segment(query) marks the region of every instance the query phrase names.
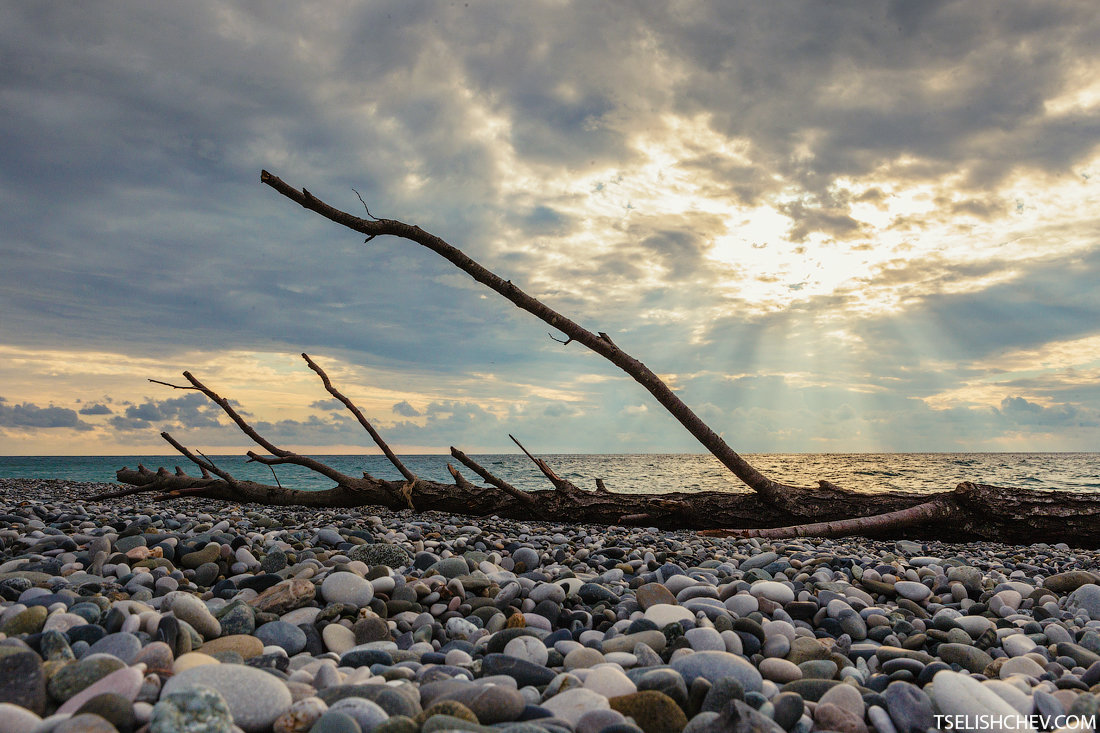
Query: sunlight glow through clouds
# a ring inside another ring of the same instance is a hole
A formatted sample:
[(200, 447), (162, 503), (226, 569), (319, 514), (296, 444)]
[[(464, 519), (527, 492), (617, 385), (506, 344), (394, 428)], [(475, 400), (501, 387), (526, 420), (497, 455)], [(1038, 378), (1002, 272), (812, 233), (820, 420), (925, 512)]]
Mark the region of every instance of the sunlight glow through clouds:
[(1095, 445), (1100, 429), (1086, 426), (1100, 405), (1100, 279), (1100, 62), (1096, 8), (1084, 0), (942, 3), (807, 4), (796, 14), (770, 3), (651, 5), (626, 14), (608, 5), (561, 2), (462, 4), (342, 3), (316, 8), (234, 3), (148, 4), (119, 1), (92, 12), (77, 4), (14, 4), (0, 27), (0, 48), (23, 63), (1, 74), (0, 186), (14, 202), (0, 216), (0, 405), (0, 452), (104, 451), (159, 443), (152, 414), (193, 430), (186, 442), (244, 446), (234, 429), (213, 427), (190, 393), (149, 384), (147, 377), (178, 383), (185, 368), (297, 445), (361, 450), (360, 436), (296, 354), (306, 349), (398, 446), (441, 451), (454, 441), (512, 451), (507, 432), (522, 433), (533, 449), (699, 450), (661, 411), (646, 403), (635, 383), (581, 348), (550, 343), (542, 326), (428, 252), (385, 237), (371, 244), (293, 206), (255, 181), (261, 167), (343, 209), (362, 216), (354, 186), (375, 213), (425, 227), (589, 330), (602, 330), (673, 384), (716, 430), (750, 441), (741, 450), (1030, 448)]

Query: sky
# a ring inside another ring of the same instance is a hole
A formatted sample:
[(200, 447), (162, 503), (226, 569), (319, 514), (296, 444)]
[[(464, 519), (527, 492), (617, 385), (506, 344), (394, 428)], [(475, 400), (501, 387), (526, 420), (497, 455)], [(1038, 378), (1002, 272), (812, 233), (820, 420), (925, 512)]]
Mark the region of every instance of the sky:
[(1100, 18), (1092, 1), (696, 2), (36, 2), (0, 2), (0, 455), (168, 454), (159, 431), (207, 453), (235, 453), (250, 444), (203, 395), (147, 382), (180, 382), (186, 369), (236, 405), (267, 437), (284, 447), (317, 453), (374, 453), (369, 438), (297, 356), (308, 351), (399, 452), (513, 452), (509, 432), (540, 453), (696, 452), (702, 449), (639, 385), (595, 354), (551, 340), (547, 328), (427, 250), (391, 237), (370, 242), (300, 207), (258, 182), (262, 168), (344, 210), (402, 220), (431, 231), (592, 331), (601, 331), (656, 372), (737, 451), (768, 452), (1076, 451), (1100, 447)]

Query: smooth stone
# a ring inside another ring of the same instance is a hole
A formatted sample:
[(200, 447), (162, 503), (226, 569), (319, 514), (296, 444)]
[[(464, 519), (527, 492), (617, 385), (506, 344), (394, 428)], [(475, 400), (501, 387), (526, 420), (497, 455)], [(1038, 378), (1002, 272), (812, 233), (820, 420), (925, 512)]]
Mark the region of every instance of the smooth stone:
[(256, 668), (233, 664), (203, 665), (186, 670), (175, 675), (164, 684), (163, 694), (168, 694), (195, 685), (210, 687), (222, 695), (231, 710), (234, 723), (248, 733), (261, 733), (267, 729), (290, 707), (292, 700), (291, 693), (285, 684), (276, 677)]
[(922, 583), (911, 581), (899, 581), (894, 584), (894, 589), (897, 594), (914, 602), (920, 603), (928, 599), (932, 594), (932, 590), (927, 586)]
[(818, 700), (818, 705), (833, 704), (851, 714), (859, 720), (863, 719), (865, 712), (865, 705), (861, 693), (854, 687), (848, 684), (841, 684), (833, 687), (825, 692)]
[(388, 714), (375, 702), (362, 698), (349, 697), (335, 702), (329, 706), (329, 712), (338, 712), (346, 714), (355, 719), (363, 733), (369, 733), (389, 718)]
[(108, 693), (116, 695), (131, 702), (137, 697), (144, 680), (144, 669), (139, 666), (122, 668), (104, 677), (68, 699), (55, 711), (62, 714), (75, 713), (87, 701), (99, 695)]
[(1072, 592), (1084, 585), (1100, 583), (1100, 577), (1093, 573), (1081, 570), (1074, 570), (1055, 574), (1048, 577), (1043, 581), (1043, 587), (1048, 589), (1058, 594), (1063, 594)]
[(797, 667), (800, 671), (800, 676), (811, 679), (833, 679), (836, 675), (838, 670), (838, 666), (836, 662), (830, 659), (818, 659), (816, 660), (809, 660), (797, 665)]
[(740, 562), (738, 566), (740, 570), (745, 571), (756, 568), (764, 568), (777, 560), (779, 556), (776, 552), (767, 551), (762, 553), (752, 556)]
[(354, 632), (350, 629), (338, 623), (333, 623), (325, 626), (321, 633), (325, 646), (327, 650), (341, 655), (355, 646), (357, 642)]
[(615, 697), (637, 693), (637, 687), (624, 673), (614, 666), (602, 666), (591, 669), (584, 679), (583, 687), (594, 691), (609, 699)]
[(695, 614), (682, 606), (661, 603), (650, 606), (644, 613), (643, 618), (654, 623), (659, 627), (663, 627), (669, 624), (676, 623), (682, 621), (695, 621)]
[(262, 642), (264, 646), (277, 646), (285, 650), (290, 657), (304, 649), (307, 642), (306, 633), (298, 627), (283, 621), (274, 621), (258, 627), (253, 635)]
[(850, 712), (834, 704), (819, 701), (814, 710), (813, 717), (816, 731), (836, 731), (840, 733), (867, 733), (868, 730), (861, 717), (857, 717)]
[(87, 656), (58, 670), (48, 681), (48, 690), (51, 697), (62, 703), (109, 674), (125, 667), (123, 663), (115, 656), (95, 654)]
[[(579, 718), (575, 727), (576, 733), (597, 733), (610, 726), (625, 723), (626, 719), (622, 713), (611, 709), (599, 709), (586, 712)], [(547, 729), (536, 726), (539, 732)]]
[(262, 654), (264, 643), (259, 638), (249, 635), (229, 635), (203, 643), (202, 652), (211, 655), (219, 652), (232, 651), (240, 654), (243, 659), (249, 659)]
[(172, 668), (173, 674), (178, 674), (196, 667), (200, 667), (206, 665), (216, 665), (221, 663), (217, 658), (200, 652), (189, 652), (178, 657), (174, 662)]
[(213, 639), (221, 635), (221, 624), (211, 613), (204, 602), (196, 597), (184, 592), (176, 591), (165, 598), (170, 600), (170, 608), (176, 618), (189, 624), (206, 640)]
[(1027, 715), (1031, 713), (1034, 707), (1034, 702), (1031, 694), (1023, 692), (1013, 684), (1000, 680), (986, 680), (981, 683), (985, 688), (993, 692), (1010, 705), (1021, 715)]
[(109, 654), (118, 658), (126, 664), (131, 664), (142, 648), (141, 641), (134, 635), (130, 633), (118, 632), (120, 633), (108, 634), (97, 641), (90, 646), (87, 653), (92, 654), (98, 653)]
[(720, 633), (713, 628), (707, 627), (697, 627), (686, 631), (684, 636), (693, 650), (697, 651), (726, 651), (726, 645)]
[(972, 673), (981, 673), (993, 662), (993, 658), (986, 652), (974, 646), (960, 643), (943, 643), (938, 646), (936, 653), (947, 664), (956, 663)]
[(614, 637), (609, 639), (604, 639), (601, 645), (603, 651), (608, 653), (613, 652), (632, 652), (638, 644), (645, 644), (653, 650), (658, 653), (664, 650), (667, 644), (667, 639), (661, 631), (651, 629)]
[(610, 704), (606, 697), (592, 690), (583, 688), (572, 688), (564, 691), (542, 702), (541, 706), (550, 711), (554, 716), (567, 721), (575, 726), (581, 717), (589, 711), (603, 709), (610, 709)]
[(329, 574), (321, 584), (321, 595), (326, 602), (333, 603), (345, 603), (360, 608), (367, 607), (374, 596), (374, 588), (368, 580), (353, 573), (347, 572), (336, 572)]
[(773, 706), (773, 720), (784, 730), (790, 730), (802, 715), (805, 709), (804, 701), (799, 695), (792, 693), (780, 693), (770, 700)]
[(213, 689), (198, 685), (171, 692), (165, 692), (154, 706), (150, 722), (150, 733), (231, 733), (233, 726), (232, 712), (222, 695)]
[(521, 717), (526, 705), (525, 697), (516, 689), (499, 684), (488, 684), (470, 683), (456, 679), (433, 684), (442, 686), (435, 690), (429, 689), (430, 685), (421, 688), (421, 701), (430, 705), (442, 700), (451, 700), (465, 705), (477, 718), (480, 723), (488, 725), (513, 721)]
[(107, 692), (99, 694), (87, 700), (73, 713), (74, 717), (84, 714), (93, 714), (102, 718), (112, 725), (116, 730), (129, 733), (135, 728), (135, 715), (132, 698), (128, 698), (121, 695)]
[(935, 722), (932, 702), (926, 693), (914, 684), (902, 681), (898, 681), (890, 684), (881, 694), (886, 704), (888, 713), (898, 733), (921, 733), (933, 727)]
[(654, 690), (648, 690), (611, 698), (609, 702), (612, 709), (633, 719), (645, 733), (680, 733), (687, 724), (687, 718), (684, 712), (673, 699), (661, 692)]
[(1021, 656), (1008, 659), (1001, 665), (999, 675), (1001, 679), (1007, 679), (1014, 675), (1023, 675), (1037, 678), (1045, 672), (1044, 668), (1030, 658)]
[(1004, 637), (1001, 642), (1002, 649), (1011, 657), (1019, 657), (1033, 650), (1037, 647), (1037, 643), (1029, 637), (1023, 634), (1015, 634)]
[(714, 651), (705, 651), (691, 654), (672, 661), (670, 666), (682, 675), (689, 686), (697, 677), (701, 677), (712, 683), (723, 677), (734, 677), (746, 691), (761, 691), (762, 679), (760, 672), (743, 657), (726, 652)]
[(549, 653), (544, 643), (539, 638), (528, 636), (519, 636), (508, 642), (504, 647), (503, 654), (510, 656), (538, 665), (545, 666), (548, 660)]
[(589, 647), (581, 647), (572, 650), (564, 656), (563, 664), (565, 671), (593, 667), (606, 661), (603, 654), (597, 650)]
[(455, 557), (440, 560), (431, 565), (427, 570), (429, 572), (434, 572), (448, 579), (452, 579), (469, 573), (469, 566), (464, 558)]
[[(980, 682), (966, 675), (948, 670), (940, 670), (935, 676), (931, 684), (935, 705), (942, 714), (968, 716), (974, 721), (980, 720), (979, 716), (1003, 716), (1004, 720), (1016, 721), (1018, 714), (1016, 710), (992, 691), (982, 686)], [(1019, 730), (1033, 730), (1029, 727), (1020, 727)]]
[(482, 676), (501, 675), (506, 675), (516, 680), (519, 687), (530, 685), (538, 687), (549, 684), (556, 675), (551, 669), (503, 654), (487, 654), (482, 661)]
[(44, 714), (47, 704), (47, 679), (41, 659), (35, 652), (28, 650), (18, 650), (0, 656), (0, 703), (12, 703), (28, 709), (39, 715)]
[(263, 591), (261, 594), (247, 603), (258, 611), (281, 615), (297, 608), (303, 607), (314, 600), (316, 592), (314, 584), (308, 580), (299, 578), (294, 578), (279, 582)]
[(353, 717), (344, 712), (338, 711), (328, 711), (323, 714), (314, 724), (309, 730), (309, 733), (362, 733), (362, 728)]
[(635, 597), (642, 610), (645, 611), (654, 606), (659, 604), (670, 605), (677, 605), (676, 597), (665, 586), (658, 583), (650, 583), (640, 586), (635, 592)]
[(528, 598), (537, 604), (544, 601), (548, 601), (556, 604), (560, 604), (566, 600), (566, 593), (563, 587), (555, 583), (539, 583), (528, 593)]
[(1095, 583), (1090, 583), (1079, 586), (1066, 597), (1066, 608), (1072, 611), (1085, 611), (1091, 620), (1100, 620), (1100, 586)]
[(757, 581), (750, 586), (749, 590), (750, 594), (758, 598), (763, 597), (776, 603), (783, 604), (791, 602), (795, 600), (794, 590), (786, 584), (776, 581)]
[(759, 664), (758, 668), (764, 679), (770, 680), (779, 684), (784, 684), (803, 677), (803, 673), (799, 666), (787, 660), (779, 658), (765, 658)]
[(33, 731), (38, 727), (42, 720), (40, 716), (24, 707), (10, 702), (0, 702), (0, 730), (4, 733), (21, 733), (25, 731)]

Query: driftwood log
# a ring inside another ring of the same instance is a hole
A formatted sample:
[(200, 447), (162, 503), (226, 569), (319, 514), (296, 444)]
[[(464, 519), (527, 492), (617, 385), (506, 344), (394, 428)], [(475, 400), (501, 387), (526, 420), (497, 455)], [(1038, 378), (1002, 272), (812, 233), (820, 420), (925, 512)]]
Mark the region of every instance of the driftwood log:
[(304, 491), (236, 479), (200, 453), (196, 455), (165, 432), (161, 436), (200, 468), (201, 476), (191, 476), (180, 470), (120, 469), (116, 478), (130, 487), (97, 498), (152, 492), (162, 499), (189, 495), (234, 502), (325, 507), (379, 505), (395, 509), (434, 510), (465, 514), (608, 524), (637, 524), (665, 529), (688, 528), (719, 536), (754, 536), (777, 539), (799, 536), (837, 537), (856, 534), (958, 541), (981, 540), (1015, 543), (1063, 542), (1080, 547), (1100, 547), (1100, 495), (1078, 492), (1006, 488), (966, 482), (951, 490), (933, 494), (852, 491), (821, 480), (816, 487), (796, 487), (773, 481), (750, 465), (680, 399), (652, 370), (617, 346), (605, 332), (591, 332), (490, 271), (435, 235), (400, 221), (375, 218), (364, 219), (340, 210), (264, 171), (260, 181), (298, 204), (367, 237), (396, 236), (432, 250), (483, 284), (564, 334), (563, 344), (577, 342), (612, 362), (640, 384), (751, 491), (644, 494), (612, 492), (597, 478), (595, 490), (584, 490), (556, 475), (551, 467), (512, 438), (547, 478), (553, 490), (524, 492), (495, 476), (459, 450), (450, 449), (455, 460), (480, 477), (484, 486), (468, 481), (453, 464), (447, 466), (455, 482), (446, 484), (418, 478), (400, 461), (354, 403), (333, 386), (326, 373), (306, 354), (301, 355), (329, 392), (350, 410), (405, 479), (400, 481), (348, 476), (316, 460), (277, 447), (261, 435), (223, 398), (186, 371), (187, 386), (162, 383), (174, 388), (200, 390), (268, 455), (249, 451), (249, 460), (269, 465), (300, 464), (332, 480), (337, 486), (323, 491)]

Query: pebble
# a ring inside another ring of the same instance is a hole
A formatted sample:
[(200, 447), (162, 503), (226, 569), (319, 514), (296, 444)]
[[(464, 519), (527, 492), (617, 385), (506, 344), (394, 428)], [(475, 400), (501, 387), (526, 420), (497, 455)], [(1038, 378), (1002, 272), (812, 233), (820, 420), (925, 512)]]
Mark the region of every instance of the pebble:
[(215, 506), (190, 498), (162, 505), (138, 496), (103, 502), (73, 502), (92, 491), (71, 482), (0, 480), (0, 710), (0, 730), (33, 730), (47, 712), (58, 711), (52, 730), (209, 730), (422, 733), (457, 729), (517, 733), (725, 733), (735, 731), (922, 731), (935, 727), (934, 715), (1092, 712), (1100, 689), (1100, 554), (1061, 546), (1022, 547), (800, 538), (779, 541), (712, 539), (688, 533), (479, 518), (380, 510)]
[(231, 712), (234, 723), (247, 733), (261, 733), (270, 727), (291, 705), (292, 696), (288, 688), (279, 678), (255, 668), (236, 664), (212, 664), (188, 669), (174, 675), (163, 685), (162, 694), (167, 694), (195, 686), (207, 687), (216, 691), (223, 697)]

